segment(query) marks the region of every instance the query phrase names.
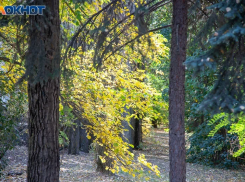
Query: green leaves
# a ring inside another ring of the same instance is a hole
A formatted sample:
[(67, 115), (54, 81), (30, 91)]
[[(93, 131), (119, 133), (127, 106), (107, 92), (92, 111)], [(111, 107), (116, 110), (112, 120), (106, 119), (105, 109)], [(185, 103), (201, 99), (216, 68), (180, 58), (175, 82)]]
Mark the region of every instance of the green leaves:
[(210, 130), (210, 134), (209, 132), (208, 136), (213, 137), (222, 127), (226, 126), (230, 123), (229, 121), (228, 114), (224, 113), (219, 113), (221, 114), (214, 115), (214, 117), (210, 120), (208, 124), (210, 125), (214, 125), (217, 122), (219, 122), (211, 132)]
[(68, 144), (69, 143), (69, 139), (65, 132), (61, 131), (59, 133), (59, 144), (62, 146), (64, 146)]
[(214, 115), (213, 119), (210, 120), (209, 125), (215, 125), (215, 128), (212, 130), (210, 132), (208, 136), (209, 136), (213, 137), (221, 128), (230, 124), (231, 124), (230, 129), (228, 132), (229, 133), (237, 135), (239, 139), (240, 148), (239, 150), (234, 152), (233, 156), (236, 157), (240, 156), (241, 155), (245, 152), (245, 117), (244, 113), (241, 112), (239, 115), (232, 114), (222, 113), (215, 115)]
[(232, 124), (230, 129), (228, 133), (235, 134), (237, 135), (239, 139), (240, 149), (232, 155), (235, 157), (237, 157), (243, 154), (244, 152), (245, 154), (245, 115), (244, 113), (240, 113), (237, 118), (237, 123)]

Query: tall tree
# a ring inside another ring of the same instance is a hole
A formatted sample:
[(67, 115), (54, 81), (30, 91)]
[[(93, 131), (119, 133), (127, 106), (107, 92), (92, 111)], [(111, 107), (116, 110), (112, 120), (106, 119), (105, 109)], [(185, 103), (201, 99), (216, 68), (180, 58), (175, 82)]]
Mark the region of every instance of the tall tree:
[(29, 18), (30, 27), (29, 34), (30, 38), (29, 43), (29, 48), (26, 60), (26, 74), (28, 77), (28, 87), (29, 109), (29, 127), (28, 170), (27, 181), (32, 182), (42, 182), (46, 181), (59, 182), (59, 144), (58, 140), (59, 102), (60, 80), (60, 30), (59, 7), (59, 0), (37, 0), (33, 2), (36, 5), (45, 5), (46, 7), (43, 15), (31, 16)]
[(185, 80), (185, 68), (183, 64), (186, 58), (187, 34), (187, 0), (183, 0), (181, 1), (177, 0), (173, 0), (173, 13), (172, 28), (171, 51), (170, 76), (169, 95), (169, 139), (170, 171), (170, 182), (182, 182), (186, 181), (186, 164), (185, 157), (186, 159), (185, 142), (185, 131), (184, 120), (185, 98), (184, 84)]

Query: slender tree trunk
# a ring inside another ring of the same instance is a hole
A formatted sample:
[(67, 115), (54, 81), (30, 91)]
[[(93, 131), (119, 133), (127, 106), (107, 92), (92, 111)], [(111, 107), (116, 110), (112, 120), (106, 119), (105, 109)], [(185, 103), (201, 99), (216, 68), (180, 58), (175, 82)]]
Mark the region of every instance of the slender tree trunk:
[(187, 32), (187, 0), (173, 0), (173, 12), (172, 29), (171, 52), (170, 76), (170, 80), (169, 103), (169, 125), (170, 129), (169, 134), (169, 139), (170, 171), (170, 182), (186, 182), (186, 166), (185, 135), (184, 116), (185, 102), (185, 93), (184, 89), (185, 77), (185, 69), (183, 63), (186, 58)]
[(29, 34), (30, 38), (29, 44), (29, 48), (26, 60), (26, 73), (28, 76), (28, 87), (29, 109), (29, 119), (28, 123), (29, 133), (28, 163), (27, 180), (29, 182), (59, 182), (59, 146), (58, 137), (59, 133), (58, 129), (59, 115), (60, 70), (60, 37), (59, 0), (37, 0), (32, 2), (36, 5), (45, 5), (44, 15), (29, 16), (30, 30)]
[(142, 137), (142, 120), (140, 119), (133, 119), (135, 120), (134, 135), (135, 133), (134, 137), (134, 141), (133, 146), (134, 144), (134, 149), (138, 150), (140, 145), (140, 143), (141, 143), (143, 142)]

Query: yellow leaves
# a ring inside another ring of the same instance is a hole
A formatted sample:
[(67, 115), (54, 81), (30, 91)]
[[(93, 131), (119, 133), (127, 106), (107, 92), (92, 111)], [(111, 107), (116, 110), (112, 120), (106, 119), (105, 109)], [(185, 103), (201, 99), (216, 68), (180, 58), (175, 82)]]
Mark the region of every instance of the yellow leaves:
[(163, 75), (164, 75), (164, 72), (163, 72), (160, 70), (161, 71), (157, 70), (156, 69), (156, 74)]
[(104, 157), (100, 156), (99, 157), (102, 163), (105, 163), (106, 161)]
[(111, 172), (114, 173), (117, 171), (114, 169), (110, 169)]
[[(139, 42), (135, 44), (134, 48), (127, 46), (118, 53), (104, 61), (102, 71), (98, 72), (93, 66), (92, 60), (96, 52), (92, 49), (86, 50), (80, 50), (79, 55), (75, 56), (69, 60), (69, 69), (77, 73), (72, 80), (74, 86), (68, 92), (73, 96), (67, 100), (77, 104), (77, 108), (81, 107), (81, 115), (88, 120), (93, 126), (87, 126), (89, 133), (86, 138), (91, 139), (91, 136), (95, 137), (94, 143), (107, 148), (100, 157), (101, 162), (104, 164), (109, 156), (114, 161), (113, 165), (109, 167), (107, 165), (106, 169), (114, 173), (118, 172), (119, 169), (130, 174), (135, 177), (140, 168), (141, 163), (157, 173), (157, 169), (141, 157), (140, 162), (135, 162), (134, 158), (134, 154), (128, 151), (130, 145), (122, 140), (121, 136), (125, 130), (120, 123), (123, 121), (130, 121), (131, 118), (138, 117), (142, 120), (144, 134), (148, 132), (151, 125), (151, 119), (157, 116), (153, 111), (153, 103), (163, 107), (162, 103), (155, 101), (153, 102), (155, 95), (162, 95), (143, 81), (147, 76), (144, 70), (137, 69), (137, 71), (133, 71), (129, 69), (129, 65), (135, 65), (135, 62), (140, 63), (142, 58), (156, 62), (160, 61), (159, 55), (164, 56), (168, 56), (168, 50), (164, 44), (166, 41), (162, 35), (150, 32), (149, 35), (141, 37)], [(133, 38), (138, 36), (137, 27), (129, 27), (127, 33)], [(123, 45), (128, 40), (128, 36), (120, 37), (118, 46)], [(134, 109), (135, 113), (127, 113), (127, 116), (122, 116), (125, 112), (125, 108), (130, 108)], [(117, 8), (117, 11), (129, 15), (128, 9)], [(95, 6), (99, 6), (100, 2), (96, 0), (90, 5), (92, 10)], [(90, 45), (96, 43), (91, 37), (86, 37)], [(105, 48), (108, 42), (114, 38), (109, 36), (106, 39)], [(114, 32), (119, 32), (123, 29), (118, 25)], [(114, 24), (118, 21), (114, 18), (110, 17)], [(95, 25), (102, 19), (98, 16)], [(147, 44), (149, 38), (152, 44)], [(158, 74), (164, 74), (160, 70)], [(65, 90), (64, 84), (61, 90)], [(106, 28), (110, 31), (110, 26)], [(106, 56), (110, 55), (110, 51)], [(134, 171), (135, 167), (138, 170)], [(140, 52), (144, 54), (143, 56)]]
[(107, 156), (109, 155), (105, 150), (104, 154)]
[(102, 138), (102, 143), (105, 143), (106, 142), (105, 138)]
[(123, 166), (121, 166), (121, 170), (124, 172), (128, 172), (128, 169)]
[(153, 32), (151, 32), (150, 31), (149, 36), (152, 36), (153, 34)]
[(143, 154), (138, 157), (138, 161), (144, 165), (145, 166), (146, 166), (154, 172), (156, 172), (154, 173), (158, 176), (160, 176), (160, 171), (158, 170), (158, 166), (154, 165), (152, 165), (152, 164), (147, 162), (145, 158), (145, 155)]

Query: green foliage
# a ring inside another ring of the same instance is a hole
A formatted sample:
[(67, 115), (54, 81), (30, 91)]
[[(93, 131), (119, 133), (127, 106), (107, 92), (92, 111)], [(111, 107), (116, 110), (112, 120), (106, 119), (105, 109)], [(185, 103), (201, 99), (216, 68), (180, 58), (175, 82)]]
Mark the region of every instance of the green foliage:
[(230, 122), (227, 114), (225, 113), (222, 113), (214, 115), (214, 117), (209, 121), (209, 125), (215, 125), (213, 124), (217, 123), (217, 121), (219, 122), (212, 131), (210, 131), (209, 135), (207, 135), (213, 137), (221, 128), (228, 125), (229, 123), (230, 125)]
[(61, 103), (59, 108), (60, 112), (60, 119), (59, 117), (61, 126), (62, 127), (66, 126), (69, 127), (71, 126), (75, 124), (73, 122), (75, 118), (75, 117), (72, 113), (72, 109), (66, 105), (63, 106)]
[[(212, 120), (210, 120), (209, 125), (215, 125), (215, 127), (214, 129), (210, 131), (209, 136), (214, 136), (221, 128), (226, 126), (231, 125), (229, 130), (228, 133), (237, 135), (238, 137), (240, 146), (238, 151), (234, 151), (234, 152), (233, 156), (236, 157), (241, 156), (245, 151), (245, 117), (244, 113), (240, 113), (239, 115), (230, 114), (230, 115), (226, 113), (221, 113), (214, 116)], [(218, 120), (218, 124), (217, 122)]]
[(227, 134), (225, 137), (220, 134), (216, 134), (211, 137), (209, 135), (210, 131), (214, 130), (214, 126), (208, 125), (206, 121), (198, 127), (190, 138), (190, 147), (187, 152), (187, 161), (189, 162), (201, 164), (206, 165), (215, 166), (223, 168), (237, 168), (239, 163), (234, 157), (233, 159), (231, 152), (230, 153), (231, 147), (231, 142), (229, 142), (237, 139), (236, 135)]
[(65, 132), (61, 131), (59, 133), (59, 142), (60, 146), (67, 146), (69, 143), (69, 139)]
[(245, 5), (245, 1), (229, 1), (223, 0), (208, 7), (214, 12), (207, 22), (206, 32), (205, 36), (206, 40), (209, 39), (205, 46), (210, 48), (197, 57), (189, 57), (185, 63), (188, 68), (193, 68), (196, 74), (207, 69), (205, 68), (217, 70), (218, 78), (213, 88), (205, 98), (205, 100), (201, 103), (199, 108), (202, 110), (207, 110), (215, 114), (221, 112), (238, 112), (242, 111), (244, 107), (239, 107), (244, 105), (244, 66), (244, 40), (245, 30), (244, 25)]
[(239, 140), (240, 148), (237, 152), (234, 153), (234, 157), (236, 157), (241, 156), (244, 152), (245, 154), (245, 119), (244, 114), (241, 114), (238, 118), (238, 122), (233, 124), (232, 124), (231, 128), (229, 132), (233, 134), (233, 133), (238, 135)]
[(200, 103), (204, 100), (205, 97), (212, 88), (213, 81), (215, 77), (214, 73), (210, 71), (207, 71), (200, 74), (196, 77), (192, 77), (192, 72), (186, 72), (186, 78), (185, 89), (186, 93), (185, 97), (186, 99), (185, 110), (186, 124), (186, 128), (188, 132), (194, 131), (196, 127), (206, 121), (210, 118), (209, 114), (199, 112), (199, 107)]
[(209, 165), (216, 165), (219, 167), (233, 168), (237, 168), (239, 163), (241, 164), (242, 162), (238, 157), (244, 156), (245, 148), (245, 116), (243, 112), (237, 115), (224, 113), (220, 113), (215, 115), (214, 115), (212, 119), (208, 122), (206, 122), (201, 125), (195, 130), (194, 134), (190, 137), (190, 141), (191, 145), (187, 153), (189, 162), (193, 162), (198, 163)]
[[(147, 73), (147, 82), (149, 82), (153, 88), (155, 88), (158, 92), (162, 92), (161, 98), (160, 96), (154, 96), (153, 101), (153, 107), (155, 114), (156, 112), (155, 118), (151, 118), (154, 120), (156, 120), (158, 125), (164, 124), (162, 125), (168, 125), (168, 88), (169, 80), (168, 82), (169, 63), (169, 59), (167, 58), (162, 58), (161, 61), (162, 62), (157, 64), (155, 63), (151, 64), (149, 71), (149, 73)], [(163, 104), (158, 104), (161, 103)]]
[(5, 162), (2, 158), (7, 150), (12, 149), (16, 143), (17, 138), (18, 139), (19, 135), (16, 130), (18, 118), (20, 118), (22, 114), (26, 112), (25, 107), (24, 107), (26, 103), (26, 99), (25, 95), (15, 90), (15, 92), (12, 92), (8, 94), (4, 94), (3, 90), (0, 90), (0, 96), (2, 96), (0, 99), (0, 170), (5, 166)]

